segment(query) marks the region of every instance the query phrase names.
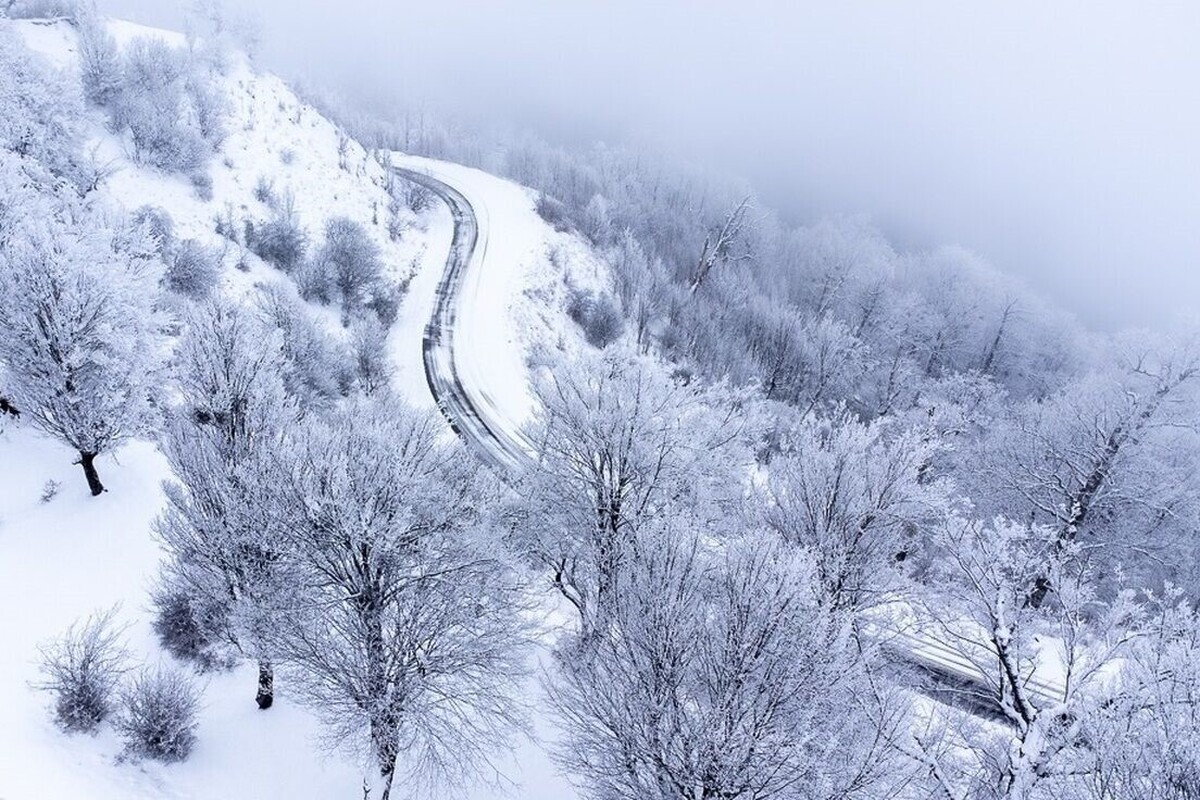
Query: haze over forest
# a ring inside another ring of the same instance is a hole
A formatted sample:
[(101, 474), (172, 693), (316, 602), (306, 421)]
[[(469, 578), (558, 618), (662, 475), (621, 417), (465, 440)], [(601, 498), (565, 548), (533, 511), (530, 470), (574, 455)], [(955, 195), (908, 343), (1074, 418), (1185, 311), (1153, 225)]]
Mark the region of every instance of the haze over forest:
[[(800, 222), (831, 213), (867, 213), (900, 247), (960, 243), (1022, 278), (1097, 328), (1150, 324), (1193, 314), (1200, 252), (1200, 160), (1194, 147), (1199, 119), (1195, 79), (1200, 73), (1200, 7), (1191, 4), (1011, 3), (989, 9), (939, 2), (843, 6), (759, 1), (729, 5), (671, 0), (650, 5), (623, 0), (558, 4), (528, 0), (487, 4), (465, 0), (397, 4), (385, 11), (370, 1), (259, 0), (239, 9), (263, 28), (262, 57), (268, 66), (327, 87), (373, 109), (428, 108), (455, 118), (526, 127), (560, 141), (647, 141), (656, 149), (750, 181), (763, 201)], [(183, 13), (160, 0), (102, 0), (102, 12), (180, 28)]]

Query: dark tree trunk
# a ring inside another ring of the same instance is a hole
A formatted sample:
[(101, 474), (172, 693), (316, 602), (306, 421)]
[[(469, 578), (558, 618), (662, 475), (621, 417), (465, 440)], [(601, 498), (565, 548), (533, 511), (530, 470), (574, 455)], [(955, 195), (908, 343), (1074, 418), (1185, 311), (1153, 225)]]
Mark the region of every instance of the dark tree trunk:
[(268, 710), (273, 704), (273, 666), (271, 662), (267, 660), (260, 660), (258, 664), (259, 671), (258, 682), (258, 686), (256, 696), (256, 702), (260, 710)]
[(97, 453), (81, 451), (79, 461), (84, 471), (90, 491), (93, 496), (98, 496), (105, 490), (94, 464)]

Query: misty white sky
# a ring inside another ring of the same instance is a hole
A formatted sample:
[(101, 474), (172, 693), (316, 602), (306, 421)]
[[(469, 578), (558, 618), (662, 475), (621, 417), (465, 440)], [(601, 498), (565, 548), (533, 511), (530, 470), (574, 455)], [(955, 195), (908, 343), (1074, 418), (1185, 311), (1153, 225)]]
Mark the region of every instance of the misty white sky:
[[(827, 212), (867, 212), (903, 246), (961, 242), (1055, 298), (1091, 325), (1150, 324), (1200, 308), (1200, 3), (1068, 2), (826, 2), (671, 0), (543, 0), (258, 0), (236, 6), (262, 23), (265, 64), (376, 103), (420, 102), (520, 123), (564, 137), (649, 139), (674, 154), (749, 178), (765, 200), (801, 222)], [(100, 0), (105, 13), (176, 27), (181, 17), (171, 0)]]

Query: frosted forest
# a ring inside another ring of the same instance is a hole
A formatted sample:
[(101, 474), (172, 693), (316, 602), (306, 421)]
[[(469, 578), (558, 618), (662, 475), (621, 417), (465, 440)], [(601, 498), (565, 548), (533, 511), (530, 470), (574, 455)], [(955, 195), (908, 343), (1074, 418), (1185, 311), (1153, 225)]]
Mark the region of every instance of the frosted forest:
[(179, 32), (123, 20), (77, 0), (0, 0), (0, 798), (48, 798), (569, 798), (623, 800), (1188, 800), (1200, 794), (1200, 331), (1183, 313), (1149, 327), (1093, 325), (1057, 299), (962, 245), (913, 246), (861, 213), (784, 214), (749, 183), (635, 143), (561, 141), (530, 128), (470, 124), (423, 109), (367, 107), (310, 82), (281, 79), (258, 54), (272, 26), (214, 2), (193, 3)]

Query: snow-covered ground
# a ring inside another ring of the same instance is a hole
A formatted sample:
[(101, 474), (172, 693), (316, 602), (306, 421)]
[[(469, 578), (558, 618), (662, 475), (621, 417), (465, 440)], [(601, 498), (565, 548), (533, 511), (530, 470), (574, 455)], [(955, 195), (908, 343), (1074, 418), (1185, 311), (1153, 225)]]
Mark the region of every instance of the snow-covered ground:
[[(200, 678), (205, 686), (197, 749), (187, 762), (169, 766), (118, 762), (121, 745), (107, 727), (96, 737), (63, 735), (51, 722), (46, 696), (29, 688), (38, 678), (37, 645), (61, 634), (72, 621), (118, 604), (134, 658), (152, 663), (166, 659), (150, 629), (149, 591), (161, 557), (150, 526), (162, 507), (161, 481), (170, 477), (166, 463), (152, 442), (136, 441), (97, 461), (109, 492), (92, 499), (71, 452), (16, 422), (5, 421), (0, 438), (0, 642), (0, 797), (4, 800), (155, 798), (228, 799), (286, 797), (298, 800), (358, 796), (361, 783), (360, 767), (343, 755), (327, 755), (318, 743), (319, 727), (308, 712), (292, 704), (282, 681), (274, 708), (260, 713), (253, 702), (254, 676), (251, 666)], [(215, 233), (215, 216), (266, 218), (270, 211), (254, 194), (260, 180), (294, 196), (300, 221), (315, 239), (325, 219), (338, 213), (361, 221), (376, 240), (394, 277), (412, 281), (389, 339), (401, 394), (418, 405), (431, 405), (421, 362), (421, 338), (450, 241), (453, 221), (440, 204), (412, 221), (404, 236), (394, 243), (374, 220), (386, 212), (385, 168), (354, 142), (340, 164), (337, 128), (295, 97), (282, 81), (235, 59), (223, 80), (232, 111), (228, 137), (213, 163), (214, 200), (202, 201), (185, 178), (143, 168), (130, 161), (124, 143), (107, 131), (97, 110), (88, 131), (89, 146), (117, 169), (102, 191), (114, 205), (130, 210), (149, 203), (169, 211), (179, 238), (193, 238), (224, 251), (224, 292), (241, 296), (259, 282), (288, 280)], [(603, 264), (580, 238), (551, 230), (536, 214), (531, 192), (489, 175), (454, 165), (396, 156), (408, 166), (419, 165), (463, 190), (482, 211), (489, 250), (472, 288), (462, 339), (473, 380), (516, 430), (533, 411), (528, 386), (530, 355), (538, 346), (567, 351), (584, 345), (563, 311), (568, 285), (596, 287), (606, 279)], [(524, 740), (504, 769), (514, 797), (558, 799), (576, 796), (538, 741)], [(15, 23), (31, 47), (68, 72), (76, 65), (74, 32), (66, 24)], [(176, 36), (116, 21), (111, 28), (121, 43), (140, 35)], [(535, 730), (549, 733), (531, 683)], [(466, 798), (496, 797), (494, 787), (477, 787)], [(47, 503), (39, 500), (49, 480), (61, 487)], [(250, 271), (231, 268), (244, 257)]]

